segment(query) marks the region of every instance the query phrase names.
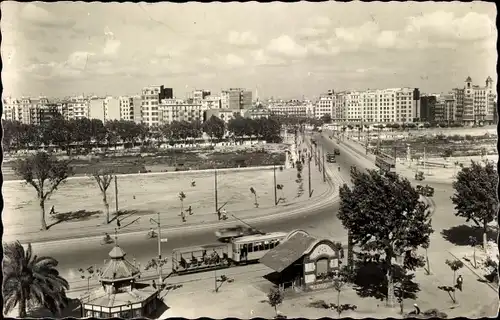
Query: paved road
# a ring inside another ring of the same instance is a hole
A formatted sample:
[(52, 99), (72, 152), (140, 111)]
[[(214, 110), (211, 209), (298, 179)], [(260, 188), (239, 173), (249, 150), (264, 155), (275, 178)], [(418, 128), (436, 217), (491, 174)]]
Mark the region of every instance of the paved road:
[[(91, 265), (101, 266), (107, 256), (113, 245), (101, 245), (100, 240), (93, 239), (89, 240), (62, 241), (44, 244), (33, 244), (36, 255), (47, 255), (56, 258), (59, 262), (59, 271), (70, 280), (78, 275), (76, 271), (79, 268), (85, 268)], [(277, 231), (290, 231), (296, 229), (303, 229), (319, 237), (328, 237), (338, 241), (346, 242), (346, 233), (336, 217), (339, 206), (338, 202), (333, 202), (328, 208), (320, 209), (286, 218), (253, 224), (258, 228), (266, 232)], [(119, 237), (118, 241), (131, 260), (134, 258), (143, 265), (152, 258), (157, 256), (157, 240), (147, 239), (145, 231), (144, 234), (135, 234)], [(169, 257), (173, 248), (192, 246), (216, 242), (213, 230), (199, 230), (191, 233), (175, 234), (166, 234), (161, 237), (168, 237), (168, 242), (162, 244), (162, 255)], [(349, 168), (352, 163), (359, 163), (351, 154), (343, 152), (337, 158), (337, 163), (328, 165), (333, 173), (340, 165), (343, 178), (347, 179)], [(333, 151), (334, 144), (325, 144), (325, 152)], [(339, 182), (335, 181), (336, 188)], [(314, 169), (314, 163), (310, 166)]]

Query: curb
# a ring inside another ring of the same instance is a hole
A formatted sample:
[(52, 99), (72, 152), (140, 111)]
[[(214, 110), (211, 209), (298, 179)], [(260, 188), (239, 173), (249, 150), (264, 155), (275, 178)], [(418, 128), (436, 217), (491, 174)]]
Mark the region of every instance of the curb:
[[(493, 290), (498, 293), (499, 291), (499, 289), (491, 285), (488, 280), (483, 277), (485, 276), (482, 276), (475, 272), (468, 264), (469, 263), (464, 263), (464, 264), (467, 268), (468, 269), (479, 278), (485, 281), (484, 283), (485, 283)], [(457, 260), (463, 261), (462, 260), (464, 259), (459, 258), (448, 250), (447, 251), (448, 253)]]
[[(298, 205), (293, 210), (283, 206), (277, 207), (268, 214), (257, 216), (252, 216), (244, 218), (247, 222), (258, 222), (277, 219), (280, 218), (300, 214), (306, 211), (330, 207), (332, 199), (334, 201), (338, 198), (338, 194), (336, 194), (331, 182), (327, 179), (329, 187), (322, 193), (318, 197), (321, 201), (308, 201), (313, 199), (309, 198), (305, 200), (310, 202), (303, 205)], [(162, 228), (162, 232), (174, 233), (179, 232), (196, 231), (228, 226), (235, 222), (231, 220), (226, 222), (218, 222), (207, 224), (206, 222), (202, 222), (191, 225), (183, 226), (168, 226)], [(20, 243), (30, 243), (33, 245), (38, 245), (59, 243), (85, 239), (98, 239), (102, 238), (102, 232), (96, 235), (75, 236), (69, 237), (63, 237), (56, 239), (37, 241), (23, 241)], [(142, 229), (138, 230), (121, 233), (123, 235), (127, 235), (140, 234), (146, 231), (146, 229)], [(303, 201), (298, 200), (296, 203), (290, 203), (290, 205), (298, 204)], [(235, 212), (236, 217), (238, 212)], [(268, 207), (269, 209), (275, 207)]]

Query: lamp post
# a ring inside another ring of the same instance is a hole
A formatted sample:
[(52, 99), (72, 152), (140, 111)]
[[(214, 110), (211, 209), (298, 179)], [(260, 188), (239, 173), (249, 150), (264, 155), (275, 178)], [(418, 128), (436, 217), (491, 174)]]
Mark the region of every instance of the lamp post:
[(158, 243), (158, 259), (157, 268), (159, 279), (159, 285), (161, 286), (163, 282), (162, 279), (162, 267), (161, 260), (162, 262), (161, 253), (161, 229), (160, 218), (160, 214), (158, 211), (157, 216), (157, 220), (150, 218), (150, 222), (157, 225), (157, 229), (158, 237), (157, 235)]

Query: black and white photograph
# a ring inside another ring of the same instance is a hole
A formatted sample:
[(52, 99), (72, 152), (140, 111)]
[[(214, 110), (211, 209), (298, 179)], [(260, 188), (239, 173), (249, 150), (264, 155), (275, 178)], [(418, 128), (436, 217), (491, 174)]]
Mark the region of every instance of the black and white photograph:
[(498, 245), (497, 10), (494, 2), (364, 2), (360, 1), (286, 2), (36, 2), (1, 1), (2, 156), (2, 276), (3, 318), (238, 318), (243, 319), (396, 318), (466, 318), (497, 317), (499, 309)]

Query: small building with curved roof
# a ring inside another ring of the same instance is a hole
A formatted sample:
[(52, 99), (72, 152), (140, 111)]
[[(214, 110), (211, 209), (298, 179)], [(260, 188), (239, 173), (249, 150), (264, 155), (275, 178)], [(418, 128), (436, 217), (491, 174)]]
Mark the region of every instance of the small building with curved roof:
[(100, 287), (88, 293), (81, 301), (82, 317), (109, 318), (115, 317), (124, 318), (128, 318), (145, 317), (153, 313), (157, 309), (158, 295), (159, 291), (151, 285), (137, 282), (142, 272), (137, 267), (125, 259), (126, 254), (123, 249), (116, 245), (109, 253), (110, 259), (103, 268), (99, 276)]
[(344, 249), (340, 243), (336, 243), (328, 239), (318, 239), (312, 236), (304, 230), (294, 230), (287, 235), (280, 245), (266, 253), (260, 260), (261, 263), (275, 271), (275, 272), (267, 277), (271, 281), (283, 288), (291, 288), (299, 291), (306, 290), (315, 290), (332, 286), (331, 278), (339, 268), (343, 262), (344, 256)]

